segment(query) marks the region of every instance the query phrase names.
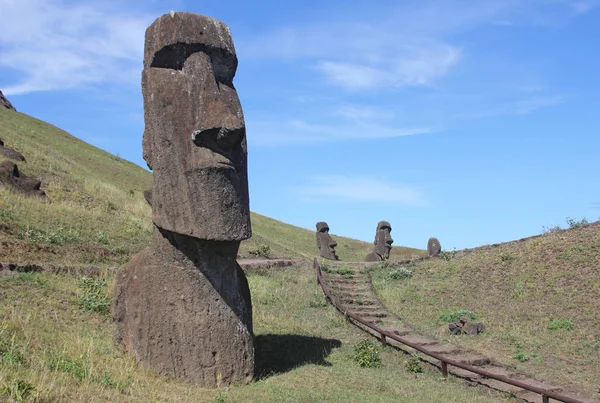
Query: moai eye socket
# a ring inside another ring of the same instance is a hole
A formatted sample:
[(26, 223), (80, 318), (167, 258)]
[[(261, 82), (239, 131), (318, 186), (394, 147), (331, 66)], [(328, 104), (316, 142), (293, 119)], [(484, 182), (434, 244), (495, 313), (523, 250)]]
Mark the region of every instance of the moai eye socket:
[(222, 128), (213, 128), (209, 129), (192, 131), (192, 141), (196, 146), (208, 148), (216, 152), (220, 151), (227, 152), (231, 152), (240, 144), (244, 137), (245, 133), (245, 129), (243, 128), (230, 129)]

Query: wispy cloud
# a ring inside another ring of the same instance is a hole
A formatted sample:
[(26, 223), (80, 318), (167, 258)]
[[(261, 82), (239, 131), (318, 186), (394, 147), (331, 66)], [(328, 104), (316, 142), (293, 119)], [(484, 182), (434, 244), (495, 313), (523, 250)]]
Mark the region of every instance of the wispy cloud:
[(549, 95), (547, 96), (537, 96), (518, 101), (514, 105), (513, 109), (515, 113), (520, 114), (528, 114), (533, 112), (539, 109), (552, 106), (561, 104), (566, 102), (566, 97), (561, 95)]
[(428, 204), (421, 191), (414, 188), (398, 184), (374, 177), (365, 176), (351, 177), (340, 175), (329, 175), (327, 176), (320, 176), (313, 178), (309, 184), (295, 188), (294, 191), (296, 192), (307, 201), (319, 201), (334, 202), (338, 201), (387, 203), (402, 204), (412, 206), (423, 206)]
[(597, 5), (594, 2), (590, 1), (576, 1), (572, 3), (573, 10), (575, 14), (579, 15), (580, 14), (585, 14)]
[(253, 145), (268, 146), (276, 146), (284, 144), (307, 144), (333, 142), (348, 141), (369, 140), (400, 137), (413, 135), (433, 133), (440, 130), (432, 127), (395, 127), (389, 123), (385, 124), (375, 123), (373, 121), (359, 120), (352, 122), (341, 120), (330, 123), (315, 123), (299, 119), (289, 119), (289, 120), (274, 118), (275, 119), (251, 120), (246, 122), (249, 140)]
[(0, 82), (6, 95), (21, 94), (39, 91), (61, 90), (108, 82), (133, 83), (138, 84), (141, 65), (145, 27), (154, 19), (145, 15), (123, 13), (122, 8), (117, 11), (110, 8), (107, 2), (68, 3), (57, 0), (5, 0), (0, 2), (0, 14), (2, 18), (2, 31), (0, 35), (0, 66), (15, 72), (18, 82)]
[(562, 104), (566, 102), (568, 97), (564, 95), (558, 95), (544, 94), (541, 86), (518, 92), (536, 94), (489, 109), (458, 114), (454, 118), (461, 119), (480, 119), (490, 117), (505, 115), (528, 115), (538, 110)]
[(384, 58), (370, 64), (365, 64), (330, 61), (322, 61), (317, 64), (316, 68), (322, 72), (330, 83), (348, 90), (366, 90), (376, 88), (403, 87), (408, 86), (433, 86), (435, 81), (445, 75), (453, 65), (457, 63), (460, 58), (460, 49), (448, 45), (435, 48), (406, 52), (408, 54)]

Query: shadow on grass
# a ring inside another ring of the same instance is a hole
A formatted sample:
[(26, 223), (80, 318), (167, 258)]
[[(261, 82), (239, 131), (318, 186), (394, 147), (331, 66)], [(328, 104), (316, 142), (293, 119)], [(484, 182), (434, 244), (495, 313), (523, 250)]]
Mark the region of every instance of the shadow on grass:
[(307, 364), (313, 364), (325, 366), (331, 366), (331, 364), (324, 359), (330, 354), (333, 349), (341, 346), (341, 342), (336, 339), (327, 339), (316, 337), (287, 334), (282, 335), (276, 334), (257, 335), (254, 340), (255, 354), (255, 373), (256, 379), (262, 379), (272, 375), (283, 373), (287, 372), (297, 367)]

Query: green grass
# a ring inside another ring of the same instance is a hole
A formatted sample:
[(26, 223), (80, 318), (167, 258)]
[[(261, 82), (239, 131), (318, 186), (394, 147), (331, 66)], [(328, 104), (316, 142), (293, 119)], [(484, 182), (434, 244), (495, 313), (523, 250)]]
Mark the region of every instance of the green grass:
[[(152, 228), (151, 211), (141, 192), (152, 187), (152, 174), (139, 166), (92, 146), (49, 124), (29, 116), (2, 108), (0, 112), (0, 136), (6, 145), (22, 153), (28, 161), (19, 163), (20, 171), (42, 180), (42, 187), (53, 202), (48, 204), (34, 198), (25, 197), (0, 187), (0, 240), (4, 243), (0, 251), (0, 259), (20, 262), (35, 261), (66, 264), (118, 265), (128, 261), (131, 256), (149, 244)], [(265, 257), (310, 258), (318, 254), (314, 231), (286, 224), (263, 215), (252, 213), (253, 238), (241, 243), (239, 258)], [(362, 261), (373, 247), (370, 243), (334, 236), (339, 245), (338, 254), (342, 260)], [(416, 249), (393, 247), (392, 258), (400, 258), (424, 252)], [(310, 229), (314, 223), (306, 223)]]
[[(514, 365), (520, 370), (574, 390), (579, 388), (598, 398), (598, 380), (600, 376), (600, 311), (597, 306), (600, 293), (600, 223), (592, 223), (557, 232), (548, 232), (543, 235), (520, 241), (511, 242), (497, 246), (484, 246), (468, 252), (459, 252), (451, 260), (437, 259), (411, 264), (412, 277), (399, 282), (391, 281), (386, 270), (372, 271), (374, 287), (386, 306), (408, 322), (427, 333), (459, 343), (488, 355), (507, 365)], [(467, 311), (474, 312), (486, 327), (486, 332), (475, 337), (454, 338), (449, 335), (447, 322), (456, 320)]]
[[(82, 290), (94, 288), (90, 280), (82, 279), (83, 274), (24, 273), (0, 276), (0, 349), (3, 359), (0, 370), (0, 401), (11, 396), (14, 402), (20, 392), (23, 401), (50, 402), (142, 401), (147, 402), (389, 402), (422, 402), (426, 401), (465, 402), (511, 401), (505, 397), (482, 388), (473, 388), (456, 379), (441, 381), (439, 371), (424, 367), (422, 373), (409, 372), (411, 358), (388, 347), (373, 346), (379, 353), (381, 368), (363, 368), (354, 360), (355, 346), (367, 336), (349, 324), (333, 307), (324, 305), (310, 306), (320, 291), (316, 284), (312, 267), (307, 265), (247, 273), (254, 305), (256, 380), (247, 386), (233, 386), (227, 389), (207, 390), (167, 379), (137, 365), (133, 359), (114, 343), (110, 316), (84, 308), (79, 301)], [(111, 288), (114, 280), (112, 272), (107, 270), (92, 279)]]

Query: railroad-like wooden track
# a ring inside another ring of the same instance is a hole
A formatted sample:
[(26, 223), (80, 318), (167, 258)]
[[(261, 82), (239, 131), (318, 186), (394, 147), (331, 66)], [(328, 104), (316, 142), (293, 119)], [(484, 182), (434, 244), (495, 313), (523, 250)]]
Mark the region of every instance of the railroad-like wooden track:
[(366, 332), (377, 338), (384, 344), (388, 344), (411, 354), (416, 354), (421, 359), (441, 369), (445, 377), (449, 373), (471, 382), (511, 394), (518, 398), (531, 403), (557, 401), (572, 403), (598, 403), (597, 400), (581, 397), (558, 386), (510, 369), (479, 353), (461, 348), (449, 343), (445, 343), (426, 335), (421, 334), (386, 308), (381, 302), (374, 291), (368, 271), (356, 268), (352, 269), (345, 266), (343, 270), (331, 269), (322, 270), (316, 258), (313, 263), (317, 273), (317, 279), (329, 303), (333, 305), (353, 323)]

